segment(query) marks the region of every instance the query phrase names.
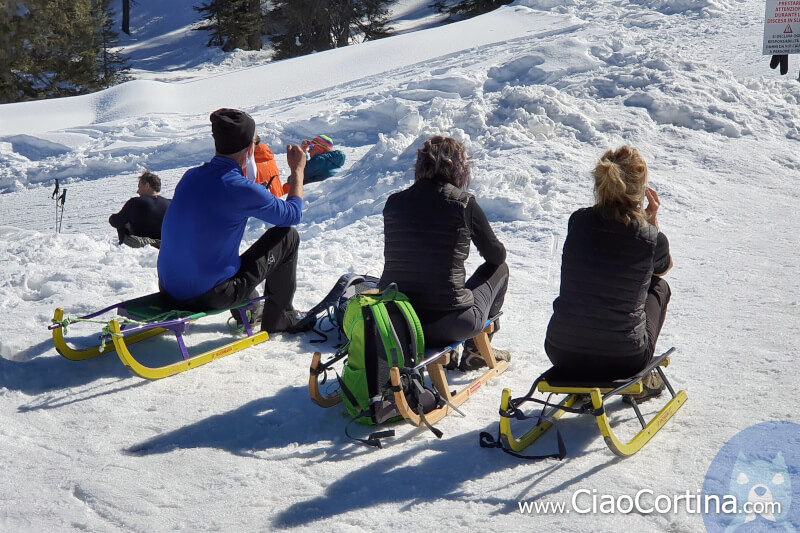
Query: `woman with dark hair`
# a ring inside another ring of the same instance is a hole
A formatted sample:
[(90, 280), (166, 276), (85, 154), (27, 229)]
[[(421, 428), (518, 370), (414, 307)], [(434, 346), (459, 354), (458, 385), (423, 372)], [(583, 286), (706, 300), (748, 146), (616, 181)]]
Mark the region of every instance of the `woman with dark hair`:
[[(648, 175), (645, 161), (635, 149), (624, 146), (618, 150), (605, 152), (594, 170), (595, 206), (577, 210), (570, 217), (562, 258), (560, 294), (553, 303), (554, 311), (547, 330), (545, 350), (553, 365), (575, 379), (613, 380), (632, 376), (647, 366), (654, 354), (656, 341), (663, 325), (671, 293), (669, 285), (661, 278), (672, 266), (668, 239), (658, 229), (657, 212), (661, 203), (656, 192), (647, 186)], [(656, 371), (643, 380), (645, 391), (635, 399), (639, 401), (659, 395), (665, 386)]]
[[(383, 289), (391, 283), (396, 283), (400, 291), (408, 296), (422, 324), (427, 345), (440, 346), (467, 339), (459, 368), (463, 371), (480, 368), (486, 364), (471, 339), (482, 330), (487, 319), (497, 314), (503, 303), (508, 281), (508, 267), (505, 262), (506, 252), (503, 245), (496, 237), (474, 196), (466, 191), (470, 182), (470, 166), (463, 146), (455, 139), (436, 136), (426, 141), (418, 151), (415, 169), (415, 184), (389, 197), (384, 208), (385, 264), (379, 287)], [(464, 263), (469, 254), (471, 241), (475, 244), (485, 261), (467, 281)], [(493, 349), (497, 359), (509, 360), (509, 352)], [(456, 368), (454, 357), (448, 368)]]

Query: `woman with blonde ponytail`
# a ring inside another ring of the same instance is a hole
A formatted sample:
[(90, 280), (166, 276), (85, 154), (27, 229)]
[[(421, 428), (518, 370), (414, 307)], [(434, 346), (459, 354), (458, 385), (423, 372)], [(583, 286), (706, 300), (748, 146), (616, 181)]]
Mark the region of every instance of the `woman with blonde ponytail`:
[[(648, 187), (647, 165), (637, 150), (625, 146), (604, 153), (593, 172), (595, 205), (577, 210), (569, 219), (567, 237), (563, 249), (560, 292), (553, 305), (554, 312), (547, 329), (545, 350), (553, 365), (575, 379), (611, 380), (628, 377), (641, 371), (652, 359), (671, 295), (670, 286), (661, 278), (672, 266), (668, 239), (659, 229), (656, 215), (661, 203), (654, 189)], [(664, 387), (659, 375), (654, 373), (644, 380), (645, 391), (635, 400), (639, 401), (659, 395)]]

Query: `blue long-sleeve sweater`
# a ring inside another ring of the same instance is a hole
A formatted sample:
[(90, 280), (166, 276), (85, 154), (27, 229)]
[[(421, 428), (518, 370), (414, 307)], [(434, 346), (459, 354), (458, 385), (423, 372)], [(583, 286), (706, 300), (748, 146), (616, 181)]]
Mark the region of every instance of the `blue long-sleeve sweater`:
[(169, 295), (178, 300), (185, 300), (199, 296), (235, 274), (240, 268), (239, 248), (249, 217), (254, 217), (277, 226), (291, 226), (300, 222), (302, 215), (302, 199), (292, 196), (285, 201), (276, 198), (263, 187), (245, 178), (237, 162), (231, 159), (217, 156), (207, 163), (186, 172), (180, 181), (164, 218), (161, 234), (162, 241), (157, 265), (160, 285)]

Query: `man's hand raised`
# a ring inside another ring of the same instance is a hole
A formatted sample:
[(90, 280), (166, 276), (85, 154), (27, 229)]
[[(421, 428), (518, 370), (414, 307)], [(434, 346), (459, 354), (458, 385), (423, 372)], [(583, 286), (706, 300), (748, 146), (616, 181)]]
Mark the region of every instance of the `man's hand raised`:
[(292, 172), (298, 169), (303, 170), (306, 164), (306, 153), (300, 146), (294, 145), (287, 145), (287, 162)]
[(303, 192), (304, 170), (306, 163), (306, 153), (300, 146), (294, 145), (287, 145), (287, 162), (290, 168), (290, 176), (289, 180), (290, 186), (288, 196), (296, 196), (303, 200)]

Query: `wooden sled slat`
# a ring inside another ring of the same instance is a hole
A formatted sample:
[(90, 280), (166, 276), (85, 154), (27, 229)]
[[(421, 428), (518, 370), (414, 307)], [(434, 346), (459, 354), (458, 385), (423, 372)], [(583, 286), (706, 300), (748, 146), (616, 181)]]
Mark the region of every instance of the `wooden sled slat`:
[(437, 391), (448, 403), (423, 415), (425, 420), (411, 409), (401, 388), (400, 371), (398, 367), (391, 367), (390, 372), (391, 383), (395, 390), (394, 397), (398, 410), (405, 420), (418, 427), (425, 427), (436, 423), (465, 402), (484, 385), (493, 378), (503, 373), (508, 367), (508, 362), (495, 360), (494, 353), (489, 343), (488, 334), (492, 331), (493, 325), (489, 324), (479, 335), (473, 339), (477, 348), (487, 365), (486, 369), (483, 374), (471, 382), (455, 394), (451, 394), (441, 359), (432, 362), (426, 366), (433, 384)]
[[(396, 366), (388, 369), (392, 387), (400, 388), (400, 392), (394, 392), (394, 398), (398, 410), (405, 420), (418, 427), (424, 427), (426, 421), (430, 424), (434, 424), (452, 412), (454, 407), (460, 406), (492, 379), (505, 372), (508, 367), (508, 361), (496, 361), (489, 339), (488, 334), (492, 332), (494, 325), (491, 319), (484, 330), (473, 339), (478, 350), (486, 363), (487, 368), (483, 373), (455, 394), (451, 394), (445, 371), (442, 365), (445, 361), (443, 354), (462, 343), (457, 343), (437, 352), (418, 365), (417, 369), (424, 367), (428, 370), (434, 389), (449, 403), (424, 414), (425, 420), (411, 409), (401, 388), (400, 369)], [(325, 408), (332, 407), (342, 401), (341, 390), (330, 396), (323, 395), (319, 389), (319, 380), (320, 370), (336, 360), (321, 365), (321, 353), (315, 351), (312, 358), (308, 381), (308, 393), (314, 403)]]
[(309, 380), (308, 384), (309, 392), (312, 401), (321, 407), (325, 408), (329, 408), (341, 402), (342, 400), (340, 391), (333, 395), (329, 396), (324, 396), (319, 389), (319, 374), (318, 369), (320, 365), (321, 357), (321, 353), (316, 351), (313, 355), (310, 370)]

